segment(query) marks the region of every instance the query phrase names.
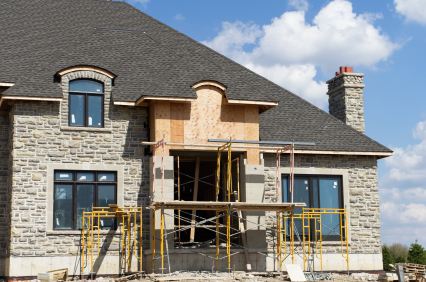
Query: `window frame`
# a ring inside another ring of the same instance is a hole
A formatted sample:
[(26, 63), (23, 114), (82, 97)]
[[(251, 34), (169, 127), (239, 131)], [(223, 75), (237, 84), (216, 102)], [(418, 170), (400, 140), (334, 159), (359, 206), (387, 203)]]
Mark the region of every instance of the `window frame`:
[[(73, 127), (78, 127), (85, 128), (83, 127), (94, 128), (104, 128), (105, 126), (105, 83), (101, 81), (93, 79), (87, 78), (80, 78), (74, 79), (68, 82), (69, 87), (72, 82), (83, 80), (87, 80), (94, 81), (102, 85), (102, 93), (98, 93), (86, 91), (68, 91), (68, 126)], [(88, 111), (89, 97), (92, 96), (98, 97), (101, 96), (101, 126), (90, 126), (88, 121), (89, 119), (89, 113)], [(71, 121), (71, 96), (75, 95), (73, 96), (82, 95), (84, 100), (83, 99), (84, 104), (83, 115), (84, 124), (80, 125), (72, 124)]]
[[(343, 180), (343, 175), (331, 174), (315, 174), (299, 173), (295, 173), (294, 177), (306, 178), (308, 179), (309, 193), (309, 204), (308, 208), (314, 208), (315, 200), (318, 202), (319, 208), (321, 208), (321, 204), (320, 199), (321, 190), (319, 186), (319, 181), (321, 178), (326, 179), (331, 179), (336, 180), (337, 177), (338, 184), (340, 188), (338, 192), (339, 209), (343, 209), (345, 205), (344, 200), (344, 191), (345, 187), (343, 185), (344, 181)], [(285, 203), (284, 188), (284, 181), (287, 181), (287, 185), (289, 185), (289, 180), (290, 174), (286, 173), (281, 173), (281, 190), (282, 192), (281, 201)], [(341, 236), (336, 235), (323, 235), (323, 240), (330, 241), (339, 241)], [(315, 199), (314, 187), (313, 182), (316, 179), (318, 182), (318, 188), (317, 199)], [(287, 199), (291, 198), (290, 190), (288, 187), (287, 192)], [(341, 229), (339, 226), (339, 230)], [(313, 232), (313, 230), (310, 231)], [(313, 234), (310, 235), (313, 236)]]
[[(98, 194), (99, 185), (114, 185), (114, 191), (115, 205), (118, 201), (118, 175), (117, 171), (113, 171), (85, 170), (76, 170), (58, 169), (53, 170), (53, 211), (52, 215), (53, 219), (53, 224), (52, 226), (53, 230), (61, 231), (64, 230), (81, 230), (81, 228), (77, 228), (77, 186), (86, 184), (93, 185), (93, 199), (96, 204), (95, 206), (98, 206)], [(56, 194), (56, 189), (57, 185), (72, 185), (72, 228), (61, 228), (55, 227), (55, 212), (57, 207)], [(77, 173), (94, 173), (94, 181), (77, 181)], [(103, 173), (113, 173), (115, 176), (115, 181), (98, 181), (98, 175)], [(56, 173), (64, 172), (72, 174), (72, 180), (56, 180)]]

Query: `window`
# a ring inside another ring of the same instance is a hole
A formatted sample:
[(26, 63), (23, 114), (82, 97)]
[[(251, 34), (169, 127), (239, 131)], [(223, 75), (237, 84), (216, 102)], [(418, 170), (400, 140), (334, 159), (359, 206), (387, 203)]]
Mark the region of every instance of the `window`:
[[(117, 181), (116, 172), (94, 171), (68, 171), (63, 170), (54, 172), (54, 214), (53, 225), (54, 229), (81, 229), (82, 211), (91, 211), (93, 206), (100, 207), (108, 207), (108, 204), (117, 204)], [(102, 219), (100, 225), (105, 228), (114, 226), (114, 221), (111, 219)]]
[[(301, 202), (306, 203), (306, 206), (312, 208), (343, 208), (342, 183), (342, 176), (304, 175), (295, 175), (294, 180), (294, 202)], [(324, 240), (339, 240), (340, 230), (340, 219), (338, 214), (327, 214), (322, 216), (322, 231)], [(291, 195), (289, 189), (289, 179), (288, 175), (284, 175), (282, 179), (283, 193), (283, 202), (291, 202)], [(296, 222), (296, 228), (300, 235), (302, 233), (302, 229), (301, 222)], [(294, 213), (301, 213), (301, 208), (297, 208)]]
[(87, 79), (77, 79), (79, 80), (74, 80), (69, 83), (69, 126), (90, 127), (104, 127), (104, 85), (98, 81)]

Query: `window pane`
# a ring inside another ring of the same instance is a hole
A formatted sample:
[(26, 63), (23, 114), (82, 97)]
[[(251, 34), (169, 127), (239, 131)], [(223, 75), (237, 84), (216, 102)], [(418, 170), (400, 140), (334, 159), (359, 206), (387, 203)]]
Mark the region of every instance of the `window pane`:
[(60, 171), (55, 171), (55, 180), (58, 181), (69, 181), (73, 180), (73, 176), (72, 172)]
[(72, 185), (64, 185), (56, 184), (54, 191), (54, 220), (53, 224), (55, 229), (72, 229), (73, 225), (72, 218), (73, 214), (72, 203), (73, 205), (72, 196)]
[(77, 181), (89, 182), (93, 182), (95, 180), (94, 173), (92, 172), (78, 172), (77, 175)]
[(76, 218), (77, 222), (77, 229), (81, 229), (82, 212), (85, 211), (91, 211), (91, 209), (93, 205), (93, 193), (94, 185), (84, 184), (81, 185), (77, 185), (77, 196), (76, 194), (77, 200), (76, 198), (77, 204), (77, 210), (76, 212), (77, 214)]
[(84, 113), (85, 109), (84, 102), (84, 95), (69, 94), (69, 99), (70, 106), (69, 119), (69, 124), (71, 125), (80, 126), (84, 126)]
[[(306, 207), (310, 207), (310, 200), (309, 193), (310, 195), (309, 179), (306, 177), (295, 177), (294, 182), (294, 197), (293, 201), (296, 203), (305, 203)], [(300, 213), (302, 208), (298, 208), (294, 210), (296, 213)], [(291, 200), (291, 196), (290, 194), (290, 198)]]
[(94, 93), (103, 93), (103, 83), (98, 82), (93, 80), (84, 79), (80, 79), (78, 80), (74, 80), (69, 83), (69, 92), (75, 92)]
[[(310, 207), (310, 200), (309, 193), (310, 195), (309, 179), (306, 177), (295, 177), (294, 182), (294, 197), (293, 201), (296, 203), (305, 203), (306, 207)], [(295, 232), (297, 232), (301, 236), (303, 233), (302, 221), (300, 220), (295, 220), (294, 225), (295, 223)], [(302, 208), (295, 208), (294, 211), (297, 215), (298, 214), (302, 213)], [(291, 200), (291, 196), (290, 194), (290, 198)]]
[[(339, 181), (337, 178), (319, 178), (320, 203), (321, 208), (341, 208), (340, 195), (340, 189), (341, 189)], [(339, 215), (325, 214), (322, 218), (322, 224), (323, 236), (332, 235), (340, 235), (340, 220)]]
[(91, 95), (89, 96), (88, 97), (88, 126), (91, 127), (102, 127), (103, 125), (102, 108), (103, 110), (103, 97), (101, 96), (97, 96)]
[(107, 181), (108, 182), (115, 182), (116, 180), (116, 174), (112, 172), (98, 172), (98, 181), (101, 182)]
[[(103, 184), (105, 185), (98, 185), (98, 196), (97, 203), (99, 207), (108, 207), (110, 203), (111, 204), (116, 204), (116, 200), (115, 193), (116, 189), (115, 185), (107, 185)], [(100, 226), (103, 227), (113, 227), (114, 225), (114, 219), (102, 218), (104, 219), (100, 219)]]
[(291, 200), (289, 198), (289, 178), (287, 177), (282, 177), (282, 200), (285, 204), (285, 202), (290, 202)]
[(116, 190), (115, 185), (108, 185), (102, 184), (104, 185), (98, 185), (98, 206), (101, 207), (108, 207), (109, 204), (116, 204), (115, 192)]

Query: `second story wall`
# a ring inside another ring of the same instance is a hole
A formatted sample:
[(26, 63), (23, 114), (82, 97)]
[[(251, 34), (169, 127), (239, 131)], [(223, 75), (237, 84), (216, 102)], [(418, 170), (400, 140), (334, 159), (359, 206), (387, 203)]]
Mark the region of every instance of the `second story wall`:
[[(196, 144), (202, 144), (211, 145), (207, 139), (224, 139), (259, 140), (259, 109), (257, 105), (229, 104), (224, 96), (224, 92), (215, 86), (204, 85), (196, 89), (197, 99), (187, 102), (179, 102), (161, 101), (151, 102), (150, 107), (150, 115), (151, 141), (158, 141), (162, 139), (173, 143)], [(250, 163), (259, 163), (259, 154), (257, 149), (247, 149), (247, 157)], [(188, 146), (172, 146), (171, 149), (192, 149)], [(207, 147), (203, 150), (214, 150), (214, 148)]]

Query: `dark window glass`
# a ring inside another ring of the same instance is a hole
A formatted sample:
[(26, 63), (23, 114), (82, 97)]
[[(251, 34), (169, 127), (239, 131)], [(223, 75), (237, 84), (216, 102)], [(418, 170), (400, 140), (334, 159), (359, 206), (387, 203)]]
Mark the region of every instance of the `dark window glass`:
[[(108, 205), (117, 203), (117, 178), (115, 172), (78, 171), (55, 171), (54, 174), (54, 229), (81, 229), (81, 224), (83, 211), (91, 211), (92, 207), (108, 207)], [(101, 227), (114, 227), (114, 220), (104, 219), (100, 221)]]
[(56, 184), (54, 190), (54, 229), (71, 229), (73, 226), (72, 211), (72, 201), (73, 197), (72, 193), (73, 189), (72, 190), (72, 185), (68, 184)]
[(55, 174), (55, 181), (72, 181), (73, 179), (73, 174), (72, 172), (62, 171), (56, 171)]
[(92, 95), (88, 96), (88, 126), (91, 127), (102, 127), (103, 125), (102, 112), (103, 114), (103, 96), (98, 96)]
[(69, 101), (70, 99), (70, 106), (69, 121), (70, 125), (75, 126), (84, 126), (85, 124), (85, 97), (84, 95), (76, 94), (70, 94)]
[(116, 175), (115, 173), (105, 172), (99, 172), (98, 175), (98, 181), (101, 182), (115, 182), (116, 180)]
[(103, 93), (103, 84), (99, 82), (93, 80), (85, 79), (77, 79), (79, 80), (74, 80), (69, 83), (69, 91), (72, 92), (97, 93)]
[(93, 172), (78, 172), (77, 174), (77, 178), (76, 180), (80, 182), (93, 182), (95, 179), (95, 173)]
[[(314, 208), (343, 208), (342, 193), (342, 181), (340, 176), (326, 176), (304, 175), (295, 175), (294, 180), (294, 202), (301, 202), (305, 203), (307, 207)], [(324, 240), (338, 240), (340, 233), (340, 217), (337, 215), (323, 215), (321, 219), (322, 223), (322, 232)], [(282, 180), (283, 196), (283, 202), (291, 202), (291, 194), (289, 190), (289, 183), (288, 176), (283, 176)], [(302, 224), (300, 220), (295, 220), (295, 232), (302, 234)], [(301, 213), (301, 208), (295, 209), (295, 213)]]
[(69, 126), (94, 127), (103, 127), (104, 123), (103, 119), (104, 103), (104, 88), (102, 83), (93, 80), (84, 79), (74, 80), (69, 83)]
[[(340, 195), (340, 185), (338, 180), (330, 178), (331, 179), (319, 179), (319, 184), (320, 190), (319, 197), (320, 207), (325, 208), (341, 208)], [(322, 221), (323, 229), (322, 231), (324, 236), (339, 236), (340, 232), (340, 219), (339, 215), (335, 214), (328, 214), (323, 216)]]
[[(116, 192), (115, 185), (109, 185), (102, 184), (104, 185), (98, 185), (98, 197), (97, 201), (99, 207), (107, 207), (111, 204), (115, 204), (117, 202), (116, 199)], [(114, 219), (102, 218), (100, 222), (100, 226), (103, 227), (113, 227), (114, 225)]]
[(77, 213), (76, 218), (77, 222), (77, 228), (80, 229), (81, 227), (82, 215), (83, 211), (90, 211), (92, 210), (92, 206), (94, 203), (93, 198), (94, 190), (94, 186), (92, 185), (77, 185), (77, 193), (76, 197), (77, 207)]

